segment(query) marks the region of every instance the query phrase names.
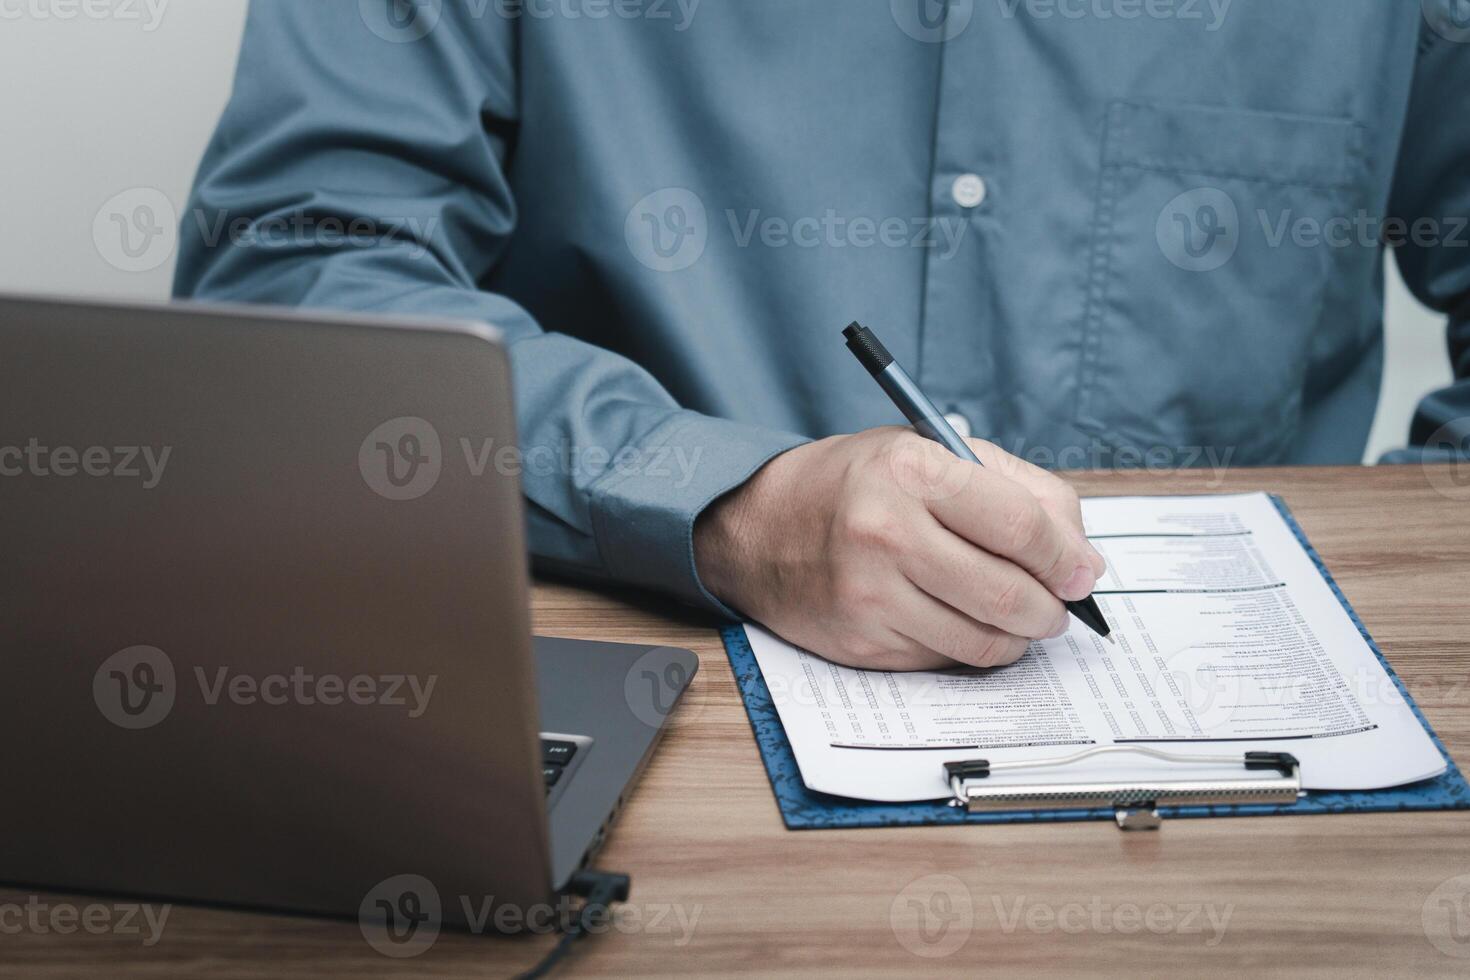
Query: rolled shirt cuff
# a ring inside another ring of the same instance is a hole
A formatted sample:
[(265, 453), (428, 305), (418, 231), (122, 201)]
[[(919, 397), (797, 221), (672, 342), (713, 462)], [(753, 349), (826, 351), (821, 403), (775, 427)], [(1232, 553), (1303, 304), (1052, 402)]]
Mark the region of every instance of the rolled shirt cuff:
[(695, 521), (710, 504), (747, 481), (770, 459), (809, 440), (799, 435), (742, 424), (689, 412), (679, 412), (657, 426), (639, 444), (621, 449), (604, 475), (589, 488), (593, 529), (604, 567), (614, 580), (667, 592), (693, 605), (732, 620), (741, 618), (703, 587), (696, 569), (693, 538)]

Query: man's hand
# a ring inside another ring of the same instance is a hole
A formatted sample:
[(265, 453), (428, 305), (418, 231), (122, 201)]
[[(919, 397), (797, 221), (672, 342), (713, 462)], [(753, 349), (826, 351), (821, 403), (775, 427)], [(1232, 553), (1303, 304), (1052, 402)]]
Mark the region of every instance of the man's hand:
[(776, 457), (747, 483), (715, 503), (700, 517), (695, 530), (696, 565), (703, 582), (719, 599), (798, 645), (843, 664), (877, 669), (904, 670), (1010, 664), (1021, 657), (1029, 640), (1060, 635), (1069, 625), (1063, 601), (1087, 597), (1105, 568), (1102, 558), (1085, 540), (1077, 495), (1060, 479), (981, 440), (969, 440), (984, 468), (958, 458), (906, 428), (885, 428), (815, 442)]

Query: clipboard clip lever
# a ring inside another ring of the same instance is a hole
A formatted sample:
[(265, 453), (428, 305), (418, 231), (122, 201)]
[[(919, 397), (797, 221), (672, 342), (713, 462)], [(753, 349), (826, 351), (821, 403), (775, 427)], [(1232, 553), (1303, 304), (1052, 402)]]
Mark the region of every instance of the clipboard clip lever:
[[(1194, 755), (1174, 753), (1139, 745), (1115, 745), (1096, 747), (1060, 757), (1022, 761), (993, 763), (985, 759), (945, 762), (944, 768), (953, 796), (950, 804), (973, 812), (1019, 810), (1087, 809), (1111, 807), (1119, 830), (1157, 830), (1162, 824), (1159, 806), (1263, 804), (1292, 805), (1303, 795), (1299, 761), (1290, 753), (1251, 751), (1238, 755)], [(990, 781), (995, 773), (1068, 767), (1091, 759), (1121, 754), (1143, 755), (1163, 762), (1199, 768), (1218, 766), (1246, 773), (1215, 778), (1163, 778), (1125, 783), (1062, 779), (1032, 782)]]

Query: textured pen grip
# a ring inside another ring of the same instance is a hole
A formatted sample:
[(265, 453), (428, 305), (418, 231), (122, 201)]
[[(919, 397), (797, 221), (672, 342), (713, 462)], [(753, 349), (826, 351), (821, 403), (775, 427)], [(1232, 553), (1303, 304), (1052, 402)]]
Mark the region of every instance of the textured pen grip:
[(842, 331), (849, 348), (869, 372), (876, 376), (886, 369), (893, 361), (893, 357), (869, 329), (855, 322)]

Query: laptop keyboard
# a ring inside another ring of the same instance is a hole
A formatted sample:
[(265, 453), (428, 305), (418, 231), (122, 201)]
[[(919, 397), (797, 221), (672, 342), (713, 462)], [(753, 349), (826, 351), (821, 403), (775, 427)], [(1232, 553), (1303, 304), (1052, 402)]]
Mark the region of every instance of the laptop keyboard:
[(575, 742), (553, 739), (541, 738), (542, 768), (546, 795), (549, 795), (560, 780), (579, 748)]

